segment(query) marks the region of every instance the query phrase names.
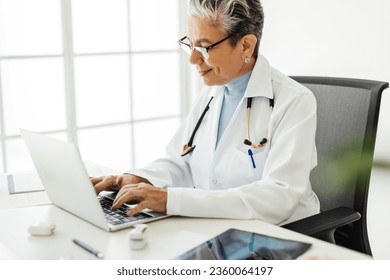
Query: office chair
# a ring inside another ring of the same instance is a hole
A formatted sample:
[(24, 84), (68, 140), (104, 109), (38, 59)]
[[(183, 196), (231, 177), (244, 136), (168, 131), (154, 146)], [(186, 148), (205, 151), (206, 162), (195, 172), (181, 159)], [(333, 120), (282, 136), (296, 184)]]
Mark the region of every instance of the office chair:
[(317, 127), (316, 142), (318, 154), (318, 165), (312, 172), (310, 177), (313, 189), (319, 198), (321, 206), (320, 213), (316, 215), (282, 226), (285, 228), (308, 235), (367, 254), (372, 255), (367, 232), (367, 202), (379, 112), (382, 91), (390, 85), (385, 82), (342, 78), (293, 76), (292, 78), (310, 89), (315, 95), (317, 102)]

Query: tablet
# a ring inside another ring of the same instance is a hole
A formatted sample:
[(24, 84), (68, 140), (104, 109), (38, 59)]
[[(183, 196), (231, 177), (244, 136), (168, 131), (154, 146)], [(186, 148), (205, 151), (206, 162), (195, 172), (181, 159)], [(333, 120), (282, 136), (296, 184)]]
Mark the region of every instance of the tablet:
[(310, 248), (311, 244), (297, 241), (277, 238), (256, 233), (235, 229), (230, 229), (203, 243), (179, 256), (178, 259), (187, 260), (289, 260), (296, 259)]

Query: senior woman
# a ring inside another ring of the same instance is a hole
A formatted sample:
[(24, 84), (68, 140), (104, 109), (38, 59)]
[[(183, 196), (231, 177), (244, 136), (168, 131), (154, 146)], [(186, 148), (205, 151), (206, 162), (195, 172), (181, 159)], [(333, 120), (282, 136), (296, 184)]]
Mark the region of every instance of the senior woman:
[(242, 219), (257, 219), (278, 225), (291, 222), (318, 213), (319, 202), (310, 185), (309, 174), (317, 162), (315, 142), (316, 122), (316, 100), (309, 90), (271, 67), (259, 51), (264, 16), (260, 0), (189, 0), (188, 35), (180, 39), (179, 44), (189, 55), (189, 60), (197, 69), (205, 85), (190, 113), (167, 146), (167, 156), (157, 160), (141, 169), (129, 171), (123, 175), (91, 178), (97, 193), (106, 190), (118, 190), (113, 206), (114, 210), (126, 202), (138, 203), (128, 214), (133, 215), (146, 208), (174, 215)]

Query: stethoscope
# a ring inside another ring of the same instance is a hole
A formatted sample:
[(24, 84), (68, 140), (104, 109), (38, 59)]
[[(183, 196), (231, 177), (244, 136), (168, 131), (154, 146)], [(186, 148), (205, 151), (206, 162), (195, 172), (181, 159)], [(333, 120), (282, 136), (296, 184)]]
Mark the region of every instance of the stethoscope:
[[(250, 157), (252, 164), (253, 168), (257, 168), (253, 157), (253, 152), (251, 148), (259, 148), (263, 147), (267, 144), (268, 140), (267, 138), (263, 138), (259, 143), (252, 143), (250, 136), (250, 113), (252, 105), (252, 96), (247, 99), (246, 121), (247, 131), (247, 137), (244, 141), (244, 144), (249, 146), (248, 153)], [(187, 144), (183, 145), (183, 150), (180, 156), (185, 156), (190, 153), (195, 149), (196, 145), (193, 145), (193, 141), (196, 134), (203, 120), (203, 119), (210, 107), (210, 104), (214, 97), (211, 97), (209, 101), (203, 111), (198, 121), (197, 122), (195, 127)], [(270, 114), (272, 113), (274, 105), (274, 99), (269, 99)]]

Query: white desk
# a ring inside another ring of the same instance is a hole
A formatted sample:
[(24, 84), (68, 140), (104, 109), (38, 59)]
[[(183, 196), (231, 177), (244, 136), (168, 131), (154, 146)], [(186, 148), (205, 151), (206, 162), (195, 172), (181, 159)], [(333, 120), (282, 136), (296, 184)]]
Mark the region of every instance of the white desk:
[(24, 193), (9, 194), (7, 184), (6, 177), (4, 174), (0, 174), (0, 209), (8, 208), (21, 207), (36, 205), (51, 204), (46, 194), (47, 193), (43, 191)]
[[(0, 234), (0, 240), (17, 258), (26, 259), (95, 259), (94, 256), (72, 243), (73, 238), (80, 239), (104, 254), (106, 259), (116, 260), (131, 259), (171, 259), (229, 228), (236, 228), (287, 239), (297, 240), (312, 243), (312, 248), (301, 257), (305, 258), (316, 257), (328, 259), (370, 259), (369, 256), (324, 242), (313, 238), (256, 220), (242, 220), (208, 219), (173, 217), (149, 223), (149, 242), (143, 250), (135, 251), (130, 249), (128, 237), (128, 229), (113, 233), (106, 232), (53, 205), (45, 205), (32, 207), (0, 209), (0, 220), (2, 227)], [(31, 223), (48, 220), (56, 223), (57, 228), (54, 234), (48, 237), (29, 236), (27, 228)]]
[[(230, 228), (236, 228), (282, 238), (307, 242), (313, 244), (310, 250), (304, 254), (302, 258), (318, 257), (328, 259), (372, 259), (369, 256), (303, 235), (279, 227), (255, 220), (201, 219), (195, 218), (173, 217), (153, 222), (148, 224), (149, 238), (148, 244), (143, 250), (135, 251), (130, 249), (128, 235), (129, 229), (122, 230), (114, 233), (107, 232), (55, 206), (51, 205), (45, 191), (9, 195), (5, 175), (0, 175), (0, 259), (95, 259), (95, 257), (73, 243), (72, 239), (76, 238), (99, 250), (105, 255), (105, 259), (117, 260), (130, 259), (171, 259), (205, 241)], [(48, 237), (30, 236), (27, 230), (28, 226), (43, 221), (53, 221), (57, 227), (55, 233)], [(102, 167), (94, 169), (96, 165), (89, 164), (94, 176), (101, 176), (105, 174), (111, 174), (112, 170)]]

